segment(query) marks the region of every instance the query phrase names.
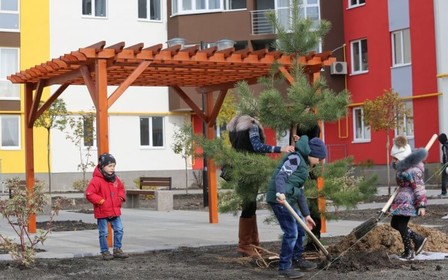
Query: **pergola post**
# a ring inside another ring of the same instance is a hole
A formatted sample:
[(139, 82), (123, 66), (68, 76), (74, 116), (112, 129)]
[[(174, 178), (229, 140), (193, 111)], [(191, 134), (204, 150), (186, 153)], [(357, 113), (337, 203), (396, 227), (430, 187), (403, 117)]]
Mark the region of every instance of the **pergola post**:
[[(209, 189), (208, 193), (209, 203), (209, 223), (218, 223), (218, 198), (217, 185), (216, 168), (215, 163), (212, 159), (207, 159), (208, 183)], [(212, 120), (210, 119), (214, 106), (214, 99), (213, 92), (209, 92), (206, 96), (206, 116), (208, 117), (207, 124), (206, 135), (207, 139), (211, 140), (215, 139), (215, 130), (214, 119)]]
[[(32, 111), (33, 97), (33, 84), (29, 83), (25, 83), (24, 117), (25, 129), (25, 158), (26, 180), (27, 195), (29, 197), (33, 196), (34, 192), (35, 177), (34, 166), (34, 146), (33, 123), (30, 119), (30, 116)], [(36, 233), (36, 213), (29, 215), (28, 224), (28, 233)]]
[[(96, 105), (96, 133), (97, 137), (98, 157), (104, 153), (109, 152), (109, 143), (108, 112), (107, 85), (107, 59), (98, 59), (96, 66), (96, 83), (95, 94), (97, 102)], [(108, 244), (111, 248), (113, 237), (112, 229), (110, 223), (108, 223)]]

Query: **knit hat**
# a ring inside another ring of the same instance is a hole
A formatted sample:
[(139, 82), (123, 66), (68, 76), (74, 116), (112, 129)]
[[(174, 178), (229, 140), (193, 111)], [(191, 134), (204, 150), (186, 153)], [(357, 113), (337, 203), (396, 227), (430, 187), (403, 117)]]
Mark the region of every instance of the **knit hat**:
[(116, 161), (114, 157), (110, 154), (109, 153), (105, 153), (100, 156), (98, 161), (98, 165), (101, 169), (108, 165), (112, 163), (116, 163)]
[(401, 161), (411, 154), (411, 148), (407, 141), (406, 137), (402, 136), (397, 136), (394, 140), (394, 144), (391, 150), (391, 156)]
[(447, 135), (444, 133), (440, 134), (440, 136), (439, 134), (438, 139), (441, 144), (445, 144), (447, 141)]
[(309, 156), (317, 158), (322, 160), (322, 159), (326, 158), (327, 153), (325, 145), (323, 141), (319, 138), (315, 137), (309, 141), (309, 144), (311, 151), (309, 155)]

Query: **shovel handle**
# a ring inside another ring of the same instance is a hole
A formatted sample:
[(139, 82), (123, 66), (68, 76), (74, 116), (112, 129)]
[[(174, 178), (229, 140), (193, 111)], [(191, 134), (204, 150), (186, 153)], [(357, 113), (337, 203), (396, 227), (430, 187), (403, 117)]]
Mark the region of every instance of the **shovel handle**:
[(438, 135), (437, 134), (433, 134), (433, 135), (425, 147), (425, 150), (429, 151), (429, 150), (434, 143), (438, 137)]
[[(284, 204), (283, 204), (293, 216), (296, 220), (301, 226), (309, 235), (318, 246), (327, 258), (327, 259), (331, 260), (331, 256), (329, 253), (319, 240), (312, 232), (307, 226), (305, 223), (286, 200), (283, 201)], [(281, 194), (277, 193), (277, 197), (279, 197), (279, 195)]]
[(376, 220), (380, 220), (384, 213), (386, 213), (389, 208), (391, 205), (397, 194), (398, 190), (398, 188), (396, 188), (394, 192), (393, 192), (391, 196), (385, 205), (382, 209), (380, 213), (380, 215), (378, 219)]

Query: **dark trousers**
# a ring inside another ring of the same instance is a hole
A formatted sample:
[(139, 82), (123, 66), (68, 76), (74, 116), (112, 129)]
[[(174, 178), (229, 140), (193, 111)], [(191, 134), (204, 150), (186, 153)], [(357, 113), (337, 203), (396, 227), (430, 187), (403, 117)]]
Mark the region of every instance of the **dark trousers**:
[(446, 172), (447, 168), (446, 163), (441, 165), (446, 167), (443, 169), (441, 175), (442, 173), (441, 190), (442, 194), (447, 194), (448, 180), (448, 174)]

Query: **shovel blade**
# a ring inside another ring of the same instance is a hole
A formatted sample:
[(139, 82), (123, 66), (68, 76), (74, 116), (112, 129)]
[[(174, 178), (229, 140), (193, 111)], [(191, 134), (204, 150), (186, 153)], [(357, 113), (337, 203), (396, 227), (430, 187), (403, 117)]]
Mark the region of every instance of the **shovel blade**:
[(361, 238), (369, 232), (374, 228), (376, 227), (378, 220), (374, 218), (370, 218), (370, 219), (364, 222), (360, 225), (356, 227), (353, 231), (355, 235), (356, 238), (359, 239)]

